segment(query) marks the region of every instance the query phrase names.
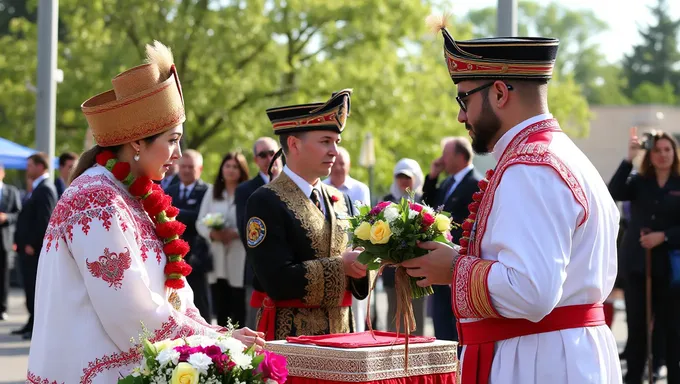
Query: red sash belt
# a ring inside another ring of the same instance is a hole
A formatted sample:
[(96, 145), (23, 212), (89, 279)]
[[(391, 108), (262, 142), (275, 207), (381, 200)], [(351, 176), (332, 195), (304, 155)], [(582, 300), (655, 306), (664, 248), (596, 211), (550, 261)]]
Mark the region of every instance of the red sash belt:
[(458, 323), (460, 343), (466, 347), (463, 358), (462, 384), (487, 384), (490, 376), (494, 353), (494, 342), (522, 336), (556, 331), (565, 329), (591, 327), (605, 325), (605, 318), (602, 304), (587, 304), (561, 307), (556, 308), (539, 322), (535, 323), (525, 319), (494, 318), (471, 322)]
[[(320, 308), (320, 306), (314, 306), (305, 304), (301, 299), (274, 301), (264, 292), (254, 290), (250, 302), (251, 307), (262, 309), (261, 316), (257, 325), (257, 332), (265, 332), (265, 340), (268, 341), (274, 340), (275, 336), (276, 314), (276, 308)], [(340, 307), (350, 307), (352, 304), (352, 293), (346, 290)]]

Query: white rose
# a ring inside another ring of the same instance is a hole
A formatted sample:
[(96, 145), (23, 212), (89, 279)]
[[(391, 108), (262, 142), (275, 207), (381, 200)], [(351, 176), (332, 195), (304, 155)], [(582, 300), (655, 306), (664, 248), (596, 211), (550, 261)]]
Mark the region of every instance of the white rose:
[(164, 366), (171, 362), (175, 365), (177, 365), (180, 357), (180, 353), (172, 348), (168, 348), (163, 350), (156, 356), (156, 360), (158, 361), (161, 366)]
[(416, 210), (409, 209), (409, 214), (408, 216), (409, 220), (412, 220), (419, 215), (419, 212), (415, 211)]
[(252, 367), (252, 357), (242, 352), (234, 352), (230, 354), (231, 359), (239, 368), (244, 369), (251, 369)]
[(395, 206), (391, 205), (393, 206), (389, 206), (383, 210), (383, 214), (385, 219), (388, 223), (392, 223), (394, 221), (399, 218), (400, 215), (398, 210)]
[(204, 353), (200, 352), (193, 354), (189, 356), (188, 363), (190, 364), (202, 374), (206, 374), (209, 368), (212, 363), (212, 359)]
[(245, 345), (241, 341), (234, 338), (220, 338), (214, 343), (223, 351), (221, 352), (238, 353), (245, 351)]

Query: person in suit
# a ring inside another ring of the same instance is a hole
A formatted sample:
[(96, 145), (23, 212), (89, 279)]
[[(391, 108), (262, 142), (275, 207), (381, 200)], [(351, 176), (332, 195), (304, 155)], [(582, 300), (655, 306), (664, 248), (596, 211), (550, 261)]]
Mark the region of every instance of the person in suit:
[(20, 329), (13, 331), (13, 334), (21, 334), (24, 339), (31, 339), (34, 320), (34, 305), (36, 280), (39, 258), (42, 248), (43, 241), (51, 215), (56, 205), (58, 198), (55, 185), (49, 178), (49, 159), (47, 154), (41, 152), (28, 156), (26, 172), (28, 178), (32, 179), (32, 191), (18, 217), (15, 235), (15, 242), (18, 250), (20, 267), (22, 273), (27, 307), (30, 316), (28, 322)]
[(266, 340), (284, 340), (289, 336), (337, 334), (353, 332), (354, 322), (351, 306), (353, 297), (361, 300), (369, 294), (369, 275), (365, 267), (356, 261), (361, 252), (348, 248), (349, 217), (355, 213), (349, 197), (336, 189), (320, 181), (320, 177), (327, 177), (338, 153), (337, 148), (349, 111), (351, 90), (343, 90), (334, 94), (327, 102), (273, 108), (266, 110), (275, 134), (279, 135), (282, 148), (274, 158), (284, 153), (287, 163), (280, 175), (270, 183), (256, 190), (249, 198), (246, 209), (246, 231), (247, 257), (251, 260), (255, 273), (252, 303), (260, 307), (257, 331), (264, 332)]
[[(390, 193), (382, 198), (383, 201), (388, 201), (396, 203), (400, 202), (402, 198), (409, 198), (413, 193), (413, 200), (418, 203), (422, 203), (422, 189), (424, 180), (424, 176), (421, 168), (417, 161), (407, 158), (403, 158), (396, 163), (393, 172), (393, 182), (390, 187)], [(396, 321), (395, 323), (396, 312), (397, 294), (395, 290), (395, 268), (385, 268), (382, 273), (383, 286), (388, 298), (387, 303), (386, 320), (387, 330), (396, 332)], [(425, 309), (426, 297), (412, 300), (413, 309), (416, 322), (416, 330), (410, 334), (417, 335), (423, 335), (425, 323)]]
[[(257, 175), (249, 180), (240, 184), (235, 190), (234, 201), (236, 208), (237, 227), (244, 247), (247, 245), (246, 239), (245, 222), (244, 216), (248, 199), (254, 191), (270, 182), (270, 177), (268, 171), (269, 166), (275, 154), (279, 149), (278, 143), (273, 139), (269, 137), (261, 137), (256, 140), (253, 146), (253, 154), (254, 160), (258, 167), (259, 171)], [(253, 279), (254, 273), (250, 261), (247, 257), (244, 269), (244, 282), (246, 306), (246, 326), (253, 329), (256, 327), (256, 322), (257, 308), (251, 306), (250, 301), (253, 291)], [(281, 160), (277, 159), (272, 166), (270, 171), (273, 178), (277, 177), (281, 171), (282, 167)]]
[(192, 272), (186, 278), (189, 285), (192, 289), (194, 294), (194, 302), (202, 317), (210, 322), (212, 318), (210, 300), (211, 300), (207, 275), (213, 268), (209, 243), (197, 233), (196, 225), (201, 204), (205, 194), (208, 189), (208, 185), (200, 179), (203, 167), (203, 158), (199, 152), (190, 149), (185, 151), (179, 161), (179, 176), (180, 182), (169, 187), (166, 193), (172, 197), (173, 205), (181, 210), (176, 219), (187, 226), (181, 237), (190, 244), (190, 250), (186, 257), (186, 261), (192, 268)]
[(59, 199), (69, 185), (70, 177), (71, 173), (74, 168), (76, 164), (78, 159), (78, 155), (72, 152), (66, 152), (61, 154), (59, 158), (59, 166), (58, 170), (59, 176), (55, 181), (55, 185), (57, 193)]
[(8, 300), (8, 296), (10, 285), (10, 272), (9, 263), (10, 257), (13, 253), (14, 236), (17, 219), (22, 207), (19, 190), (14, 186), (3, 184), (5, 174), (4, 165), (0, 163), (0, 321), (7, 320)]
[[(472, 196), (478, 189), (478, 183), (482, 178), (472, 165), (473, 153), (471, 145), (466, 137), (453, 137), (444, 140), (442, 156), (432, 162), (430, 172), (426, 177), (423, 188), (423, 201), (427, 204), (434, 207), (444, 206), (442, 210), (450, 213), (453, 222), (462, 224), (468, 215), (468, 205), (473, 201)], [(435, 334), (438, 339), (456, 341), (458, 340), (455, 317), (451, 307), (451, 288), (447, 285), (433, 285), (434, 293), (432, 300), (433, 307), (432, 312)], [(450, 232), (456, 244), (462, 235), (462, 227), (456, 227)], [(437, 185), (438, 177), (443, 172), (448, 175), (438, 187)]]

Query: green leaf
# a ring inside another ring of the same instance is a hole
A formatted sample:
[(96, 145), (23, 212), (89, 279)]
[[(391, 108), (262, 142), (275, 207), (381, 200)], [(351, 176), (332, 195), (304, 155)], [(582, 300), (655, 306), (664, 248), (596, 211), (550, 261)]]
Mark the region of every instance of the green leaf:
[(357, 258), (357, 261), (361, 263), (362, 264), (367, 265), (371, 262), (377, 257), (367, 251), (363, 251)]

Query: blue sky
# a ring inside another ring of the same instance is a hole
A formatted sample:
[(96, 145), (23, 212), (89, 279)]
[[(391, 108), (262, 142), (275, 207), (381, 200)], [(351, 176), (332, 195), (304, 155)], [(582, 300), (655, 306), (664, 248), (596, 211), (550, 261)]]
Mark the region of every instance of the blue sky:
[[(555, 2), (571, 9), (589, 9), (593, 11), (603, 20), (609, 24), (609, 30), (595, 37), (610, 62), (620, 61), (624, 53), (630, 53), (633, 45), (640, 42), (638, 31), (638, 25), (647, 25), (654, 21), (647, 6), (656, 5), (657, 0), (556, 0)], [(473, 9), (477, 9), (497, 5), (497, 0), (476, 0), (472, 2), (468, 1), (454, 0), (449, 3), (451, 12), (458, 15), (462, 15)], [(680, 18), (680, 1), (676, 0), (668, 1), (670, 15), (675, 19)]]

